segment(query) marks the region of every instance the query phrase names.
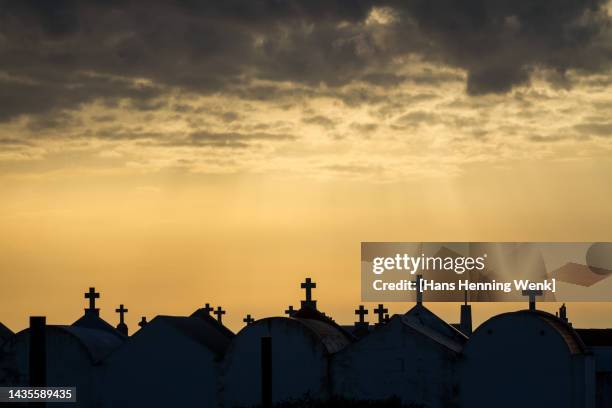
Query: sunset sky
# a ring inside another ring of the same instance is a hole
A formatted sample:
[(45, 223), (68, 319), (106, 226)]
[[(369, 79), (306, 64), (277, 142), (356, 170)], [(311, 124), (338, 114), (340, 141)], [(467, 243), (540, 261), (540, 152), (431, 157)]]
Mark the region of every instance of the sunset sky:
[[(142, 315), (187, 314), (207, 302), (227, 308), (226, 322), (237, 330), (246, 312), (258, 317), (279, 313), (302, 298), (299, 283), (308, 275), (319, 284), (315, 292), (320, 308), (343, 323), (352, 323), (359, 300), (360, 241), (612, 241), (612, 6), (604, 1), (412, 0), (291, 0), (140, 2), (30, 2), (0, 1), (0, 320), (15, 331), (26, 327), (29, 314), (45, 314), (51, 323), (71, 323), (81, 315), (89, 285), (101, 291), (102, 316), (116, 325), (115, 307), (124, 302), (131, 331)], [(576, 326), (612, 327), (612, 304), (570, 305), (569, 316)], [(526, 305), (474, 305), (476, 322), (497, 312)], [(430, 307), (452, 323), (458, 319), (458, 305), (441, 304)], [(410, 304), (392, 304), (391, 312), (406, 311)]]

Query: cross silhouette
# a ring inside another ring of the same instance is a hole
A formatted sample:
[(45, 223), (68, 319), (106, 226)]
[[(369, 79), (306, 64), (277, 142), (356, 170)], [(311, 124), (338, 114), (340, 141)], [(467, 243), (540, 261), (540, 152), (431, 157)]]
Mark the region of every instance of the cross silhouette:
[(312, 289), (316, 288), (316, 284), (309, 278), (305, 278), (305, 282), (301, 283), (301, 288), (305, 289), (305, 300), (301, 300), (301, 309), (307, 308), (316, 309), (316, 301), (312, 299)]
[(222, 310), (221, 306), (218, 306), (216, 310), (213, 312), (217, 317), (218, 322), (221, 323), (222, 323), (222, 317), (225, 313), (226, 315), (226, 311)]
[(89, 300), (89, 309), (94, 310), (95, 310), (95, 299), (99, 298), (100, 297), (100, 293), (96, 292), (94, 287), (90, 287), (88, 292), (85, 293), (84, 297)]
[(355, 322), (357, 323), (361, 323), (361, 324), (365, 323), (365, 315), (367, 315), (369, 313), (367, 309), (362, 305), (360, 305), (358, 309), (355, 310), (355, 314), (359, 316), (359, 322)]
[(251, 323), (255, 322), (255, 319), (252, 318), (250, 314), (247, 314), (243, 321), (244, 322), (248, 325), (253, 324)]
[(120, 314), (120, 324), (123, 324), (124, 322), (124, 314), (128, 312), (128, 309), (125, 308), (123, 304), (122, 305), (121, 303), (119, 308), (114, 311)]
[(529, 298), (529, 310), (531, 311), (535, 311), (536, 309), (536, 296), (540, 296), (544, 295), (542, 290), (523, 290), (522, 293), (523, 296), (528, 296)]
[(379, 304), (378, 306), (374, 311), (375, 314), (378, 314), (378, 324), (380, 324), (384, 323), (385, 315), (385, 313), (388, 313), (388, 309), (386, 308), (384, 308), (383, 304)]
[(305, 301), (307, 302), (311, 302), (312, 300), (312, 289), (316, 288), (316, 283), (312, 282), (311, 278), (307, 278), (306, 277), (305, 282), (301, 283), (301, 288), (305, 289), (306, 294), (306, 298)]
[(296, 311), (291, 304), (284, 312), (286, 314), (290, 317), (293, 317), (295, 315)]
[(214, 310), (209, 304), (210, 303), (206, 303), (204, 308), (200, 309), (209, 316), (210, 312)]
[(142, 328), (148, 323), (146, 317), (144, 316), (142, 316), (141, 321), (137, 324)]
[(97, 311), (96, 306), (95, 308), (96, 299), (100, 297), (100, 293), (96, 292), (94, 287), (90, 287), (88, 292), (84, 293), (84, 297), (89, 300), (89, 308), (85, 310), (93, 311)]

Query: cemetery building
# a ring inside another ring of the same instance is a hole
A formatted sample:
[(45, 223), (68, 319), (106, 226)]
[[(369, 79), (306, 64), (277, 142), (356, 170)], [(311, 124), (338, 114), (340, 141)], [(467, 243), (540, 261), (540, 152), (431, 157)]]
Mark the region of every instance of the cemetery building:
[(172, 406), (189, 407), (215, 407), (219, 405), (218, 397), (221, 388), (220, 373), (222, 357), (234, 334), (208, 313), (200, 309), (190, 317), (170, 316), (157, 316), (138, 331), (117, 351), (102, 364), (103, 380), (102, 388), (106, 391), (101, 404), (105, 407), (168, 407)]
[(595, 406), (598, 408), (612, 407), (612, 329), (576, 329), (576, 332), (591, 351), (595, 360), (595, 383), (596, 387), (595, 398)]
[[(472, 332), (471, 308), (465, 295), (458, 324), (448, 324), (423, 305), (423, 293), (417, 292), (417, 304), (406, 313), (391, 316), (383, 303), (369, 312), (362, 304), (355, 310), (356, 320), (353, 326), (342, 326), (317, 309), (317, 303), (312, 297), (313, 282), (308, 278), (302, 285), (307, 294), (297, 311), (290, 306), (285, 312), (288, 317), (270, 317), (256, 320), (248, 313), (243, 320), (247, 325), (236, 335), (223, 324), (224, 311), (220, 306), (214, 309), (209, 304), (187, 316), (158, 316), (148, 323), (143, 316), (138, 331), (130, 337), (124, 318), (127, 308), (118, 305), (119, 323), (116, 329), (101, 318), (95, 303), (99, 295), (92, 287), (84, 296), (90, 301), (84, 315), (71, 325), (47, 325), (44, 317), (31, 317), (30, 328), (16, 334), (0, 325), (0, 385), (27, 386), (77, 386), (77, 403), (63, 404), (72, 407), (168, 407), (249, 407), (302, 399), (323, 400), (334, 397), (366, 401), (386, 400), (395, 395), (404, 404), (433, 408), (514, 407), (605, 408), (612, 406), (612, 329), (574, 329), (567, 317), (565, 304), (556, 316), (536, 309), (535, 299), (542, 292), (524, 291), (529, 297), (529, 310), (500, 314), (489, 319)], [(365, 321), (370, 312), (372, 323)]]
[(244, 327), (232, 341), (225, 355), (223, 378), (223, 402), (225, 407), (251, 406), (261, 404), (262, 400), (262, 357), (262, 339), (269, 338), (271, 351), (270, 363), (271, 367), (271, 402), (275, 403), (300, 398), (325, 399), (331, 395), (330, 360), (333, 355), (350, 344), (355, 338), (331, 319), (316, 309), (316, 301), (312, 300), (311, 289), (316, 285), (308, 279), (301, 286), (306, 289), (306, 300), (302, 301), (302, 307), (297, 311), (291, 310), (289, 317), (271, 317), (258, 320)]
[(125, 338), (125, 336), (103, 319), (100, 317), (99, 310), (96, 306), (96, 300), (100, 297), (99, 293), (94, 290), (96, 289), (92, 287), (84, 294), (84, 298), (87, 299), (89, 303), (89, 307), (85, 309), (85, 313), (71, 325), (74, 327), (97, 330), (108, 333), (123, 339)]
[(591, 408), (595, 407), (596, 384), (594, 355), (579, 335), (566, 320), (546, 312), (535, 310), (535, 302), (530, 302), (530, 310), (499, 314), (486, 321), (474, 332), (464, 347), (460, 367), (459, 399), (462, 407), (486, 407), (509, 408), (524, 407)]
[[(89, 299), (89, 306), (82, 317), (70, 326), (64, 325), (46, 325), (44, 329), (45, 359), (36, 363), (45, 373), (45, 386), (76, 386), (78, 390), (77, 403), (65, 403), (72, 407), (91, 407), (99, 400), (99, 373), (97, 369), (103, 360), (122, 345), (126, 338), (99, 316), (99, 310), (95, 306), (95, 301), (99, 296), (92, 287), (90, 291), (85, 294), (85, 298)], [(17, 384), (24, 386), (31, 385), (32, 381), (30, 370), (31, 334), (31, 329), (29, 328), (18, 333), (15, 337), (15, 345), (13, 351), (15, 365), (18, 375)], [(58, 402), (53, 404), (61, 406)]]
[(6, 341), (11, 338), (14, 334), (9, 328), (0, 322), (0, 346)]
[[(45, 365), (47, 386), (75, 386), (78, 390), (77, 403), (66, 403), (65, 406), (76, 407), (92, 407), (98, 399), (98, 388), (99, 380), (97, 368), (101, 362), (115, 350), (119, 348), (123, 341), (119, 336), (99, 330), (70, 326), (60, 326), (48, 325), (45, 329), (46, 358)], [(26, 386), (30, 384), (30, 364), (29, 355), (30, 345), (30, 329), (26, 329), (16, 335), (15, 359), (19, 376), (18, 385)], [(61, 406), (62, 404), (54, 403), (54, 405)]]
[(14, 332), (0, 322), (0, 386), (6, 385), (16, 380), (16, 374), (15, 365), (13, 361), (14, 351), (13, 353), (14, 343)]
[(435, 315), (418, 301), (417, 305), (403, 315), (394, 315), (385, 324), (381, 304), (375, 311), (379, 316), (379, 322), (373, 331), (333, 356), (332, 365), (333, 392), (337, 395), (348, 399), (369, 400), (384, 400), (392, 396), (399, 397), (404, 404), (416, 403), (429, 407), (449, 407), (456, 403), (457, 364), (463, 347), (467, 340), (465, 335)]

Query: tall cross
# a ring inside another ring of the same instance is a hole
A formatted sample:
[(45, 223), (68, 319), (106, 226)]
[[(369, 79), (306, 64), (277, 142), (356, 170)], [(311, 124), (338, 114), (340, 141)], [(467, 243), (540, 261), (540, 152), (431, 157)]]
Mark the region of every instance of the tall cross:
[(146, 317), (147, 316), (142, 316), (141, 321), (137, 324), (142, 328), (148, 323)]
[(316, 288), (316, 283), (312, 282), (311, 278), (307, 278), (306, 277), (305, 282), (301, 283), (301, 288), (305, 289), (306, 297), (305, 301), (310, 302), (312, 301), (312, 289)]
[(89, 308), (85, 310), (88, 311), (97, 311), (96, 306), (95, 308), (96, 299), (100, 297), (100, 293), (96, 292), (94, 287), (90, 287), (88, 292), (84, 293), (84, 297), (89, 300)]
[(221, 323), (222, 323), (222, 317), (225, 313), (226, 315), (226, 311), (222, 310), (221, 306), (218, 306), (216, 310), (213, 312), (217, 317), (218, 322)]
[(544, 291), (540, 290), (523, 290), (522, 293), (523, 296), (529, 296), (529, 310), (531, 311), (535, 311), (536, 309), (536, 296), (542, 296)]
[(252, 318), (250, 314), (247, 314), (245, 318), (243, 320), (244, 323), (246, 323), (246, 325), (249, 325), (256, 321)]
[(375, 314), (378, 314), (378, 324), (380, 324), (384, 323), (385, 315), (385, 313), (388, 313), (388, 309), (386, 308), (384, 308), (383, 304), (379, 304), (378, 306), (374, 311)]
[(306, 277), (305, 282), (301, 283), (301, 288), (305, 289), (305, 299), (301, 303), (302, 308), (308, 307), (311, 308), (316, 309), (316, 303), (317, 302), (312, 299), (312, 289), (316, 288), (316, 283), (311, 280), (311, 278), (307, 278)]
[(290, 317), (293, 317), (295, 315), (296, 311), (291, 304), (284, 312), (286, 314)]
[(355, 314), (359, 316), (359, 322), (357, 322), (355, 323), (364, 324), (365, 322), (365, 315), (367, 315), (369, 313), (367, 309), (362, 305), (360, 305), (358, 309), (355, 310)]
[(417, 275), (415, 281), (417, 294), (416, 292), (416, 301), (417, 305), (422, 305), (423, 301), (423, 294), (420, 286), (421, 286), (422, 275)]
[(214, 310), (209, 304), (210, 303), (206, 303), (204, 308), (200, 309), (209, 316), (210, 312)]
[(121, 303), (119, 308), (114, 311), (120, 314), (120, 324), (124, 324), (124, 314), (128, 312), (128, 309), (125, 308), (123, 304), (122, 305)]

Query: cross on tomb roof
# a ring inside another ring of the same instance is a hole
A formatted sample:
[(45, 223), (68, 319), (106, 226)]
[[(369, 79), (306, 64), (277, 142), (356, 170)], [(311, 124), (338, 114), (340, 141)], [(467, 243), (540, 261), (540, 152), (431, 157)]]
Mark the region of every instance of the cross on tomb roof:
[(100, 293), (96, 292), (94, 287), (90, 287), (88, 292), (84, 293), (84, 298), (89, 300), (89, 307), (84, 311), (89, 312), (87, 311), (92, 312), (98, 313), (99, 309), (95, 308), (96, 299), (100, 297)]
[(387, 312), (388, 314), (388, 309), (383, 307), (385, 306), (383, 304), (379, 304), (377, 308), (375, 310), (374, 308), (374, 313), (378, 315), (378, 324), (380, 324), (384, 323), (385, 315)]
[(358, 309), (355, 310), (355, 314), (359, 316), (359, 322), (356, 322), (356, 324), (362, 324), (366, 323), (365, 320), (365, 315), (367, 315), (369, 313), (367, 309), (362, 305), (360, 305)]
[(284, 313), (290, 317), (293, 317), (295, 315), (296, 311), (291, 305), (287, 307), (289, 308), (285, 310)]
[(243, 320), (244, 323), (246, 323), (246, 325), (249, 325), (255, 322), (255, 319), (250, 316), (252, 315), (248, 314), (247, 314), (245, 318)]
[(123, 303), (122, 305), (121, 303), (119, 308), (114, 311), (120, 314), (120, 324), (123, 324), (124, 322), (124, 316), (128, 311), (128, 309), (124, 307)]
[(206, 303), (204, 307), (201, 310), (208, 315), (211, 314), (209, 313), (215, 309), (211, 307), (209, 303)]
[(120, 321), (116, 328), (121, 333), (126, 336), (128, 335), (128, 326), (125, 324), (124, 319), (124, 314), (128, 312), (128, 308), (127, 310), (122, 303), (119, 308), (114, 311), (120, 314)]
[(523, 296), (528, 296), (529, 298), (529, 310), (531, 311), (535, 311), (536, 309), (536, 296), (540, 296), (544, 295), (542, 290), (523, 290), (522, 293)]
[(302, 289), (305, 289), (305, 298), (306, 299), (301, 302), (302, 307), (310, 307), (316, 309), (316, 301), (312, 300), (312, 289), (316, 288), (316, 283), (311, 280), (311, 278), (306, 278), (304, 282), (300, 285)]
[(218, 322), (221, 323), (222, 323), (222, 316), (227, 313), (225, 312), (227, 311), (222, 310), (222, 307), (220, 306), (218, 306), (216, 310), (213, 312), (217, 317)]

